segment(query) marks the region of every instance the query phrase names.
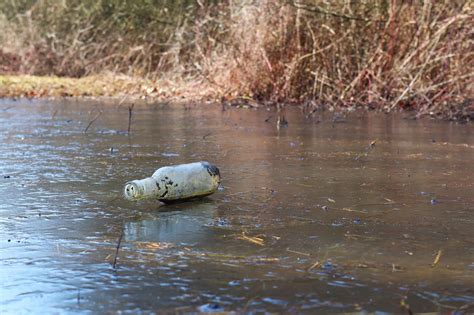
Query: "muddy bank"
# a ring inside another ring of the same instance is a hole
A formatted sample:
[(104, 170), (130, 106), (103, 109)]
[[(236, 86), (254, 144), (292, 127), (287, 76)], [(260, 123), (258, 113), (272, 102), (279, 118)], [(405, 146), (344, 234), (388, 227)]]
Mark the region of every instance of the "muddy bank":
[(310, 100), (299, 102), (279, 102), (259, 100), (246, 96), (225, 96), (218, 93), (211, 85), (182, 80), (178, 83), (170, 80), (155, 80), (109, 74), (79, 78), (55, 77), (44, 77), (24, 75), (0, 75), (0, 98), (15, 99), (19, 98), (34, 99), (61, 99), (88, 100), (92, 99), (97, 101), (114, 99), (118, 104), (124, 101), (133, 102), (152, 102), (195, 103), (205, 102), (218, 103), (224, 106), (251, 108), (274, 108), (283, 109), (287, 107), (295, 107), (301, 109), (304, 114), (309, 117), (323, 111), (346, 113), (356, 110), (386, 112), (405, 112), (410, 119), (417, 119), (425, 117), (462, 122), (465, 123), (474, 120), (474, 99), (467, 99), (457, 105), (434, 111), (423, 112), (410, 108), (399, 108), (391, 109), (371, 104), (367, 105), (343, 103), (338, 102), (331, 104), (320, 104)]

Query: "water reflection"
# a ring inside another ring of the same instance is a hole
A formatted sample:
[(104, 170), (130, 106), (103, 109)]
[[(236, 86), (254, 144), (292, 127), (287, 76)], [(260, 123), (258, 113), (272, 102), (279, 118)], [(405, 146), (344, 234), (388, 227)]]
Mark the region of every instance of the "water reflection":
[(217, 204), (211, 200), (202, 200), (169, 206), (166, 212), (160, 212), (151, 219), (127, 222), (124, 225), (124, 240), (128, 242), (163, 242), (184, 245), (196, 245), (207, 242), (213, 232), (211, 227), (217, 215)]

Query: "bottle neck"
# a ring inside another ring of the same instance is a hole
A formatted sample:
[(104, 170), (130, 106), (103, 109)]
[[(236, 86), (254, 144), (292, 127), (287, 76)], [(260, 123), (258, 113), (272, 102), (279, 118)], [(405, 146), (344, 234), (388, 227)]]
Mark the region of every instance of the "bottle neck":
[(137, 200), (145, 198), (150, 198), (158, 195), (159, 191), (155, 180), (151, 177), (149, 177), (144, 179), (131, 181), (125, 184), (124, 191), (124, 195), (126, 199), (131, 200)]

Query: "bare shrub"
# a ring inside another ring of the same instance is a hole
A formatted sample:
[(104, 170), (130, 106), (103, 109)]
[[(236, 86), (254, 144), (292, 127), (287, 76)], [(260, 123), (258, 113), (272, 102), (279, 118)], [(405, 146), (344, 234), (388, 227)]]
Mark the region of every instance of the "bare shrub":
[(360, 105), (388, 110), (399, 108), (416, 109), (419, 115), (440, 113), (458, 106), (472, 108), (473, 86), (473, 8), (469, 2), (395, 1), (332, 2), (315, 0), (282, 2), (241, 0), (218, 6), (202, 8), (208, 12), (197, 19), (192, 29), (195, 49), (188, 68), (193, 68), (201, 80), (212, 87), (217, 95), (229, 97), (243, 96), (274, 102), (309, 102), (314, 106), (332, 106), (347, 107)]
[(416, 110), (419, 115), (472, 116), (474, 61), (473, 54), (474, 10), (472, 1), (392, 0), (342, 1), (307, 0), (288, 0), (164, 1), (156, 2), (144, 0), (131, 1), (53, 0), (22, 0), (18, 7), (7, 9), (0, 4), (0, 24), (10, 29), (14, 37), (1, 35), (3, 56), (16, 51), (21, 65), (14, 68), (24, 73), (81, 76), (99, 73), (105, 70), (130, 75), (158, 79), (180, 94), (205, 96), (217, 99), (246, 99), (274, 103), (304, 103), (313, 108), (362, 106), (390, 111), (399, 108)]

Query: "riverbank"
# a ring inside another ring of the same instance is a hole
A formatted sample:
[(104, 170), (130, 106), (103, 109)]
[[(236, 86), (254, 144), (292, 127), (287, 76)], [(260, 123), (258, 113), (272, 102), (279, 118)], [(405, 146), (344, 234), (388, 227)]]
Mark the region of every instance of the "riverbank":
[[(193, 82), (182, 80), (178, 82), (171, 80), (154, 80), (107, 73), (100, 75), (94, 75), (76, 78), (49, 76), (15, 75), (0, 75), (0, 98), (73, 98), (90, 97), (94, 98), (109, 97), (120, 99), (126, 97), (130, 100), (172, 101), (177, 102), (183, 101), (196, 102), (208, 101), (225, 103), (230, 105), (256, 107), (269, 106), (277, 106), (276, 102), (258, 101), (247, 95), (226, 95), (211, 85), (200, 81)], [(346, 103), (337, 103), (329, 105), (319, 105), (311, 100), (290, 103), (282, 102), (282, 104), (304, 107), (309, 113), (321, 110), (333, 110), (344, 111), (356, 108), (363, 108), (367, 110), (402, 111), (412, 112), (414, 118), (431, 117), (441, 119), (465, 122), (474, 120), (474, 100), (466, 98), (464, 103), (453, 106), (438, 107), (428, 112), (400, 106), (393, 108), (384, 107), (380, 105), (365, 105)]]
[[(159, 101), (216, 101), (224, 100), (218, 90), (212, 88), (212, 87), (201, 82), (194, 82), (182, 80), (177, 80), (163, 79), (155, 80), (109, 73), (104, 73), (99, 75), (92, 75), (79, 78), (52, 76), (18, 75), (0, 75), (0, 98), (29, 98), (90, 97), (98, 98), (103, 97), (114, 97), (119, 98), (127, 96), (131, 99), (149, 99)], [(247, 96), (242, 98), (250, 101)]]
[(124, 76), (102, 75), (97, 75), (80, 78), (73, 78), (50, 76), (12, 75), (4, 75), (0, 77), (0, 97), (7, 98), (46, 98), (69, 97), (86, 97), (119, 96), (123, 94), (128, 94), (139, 97), (142, 90), (146, 88), (148, 81), (141, 79)]

